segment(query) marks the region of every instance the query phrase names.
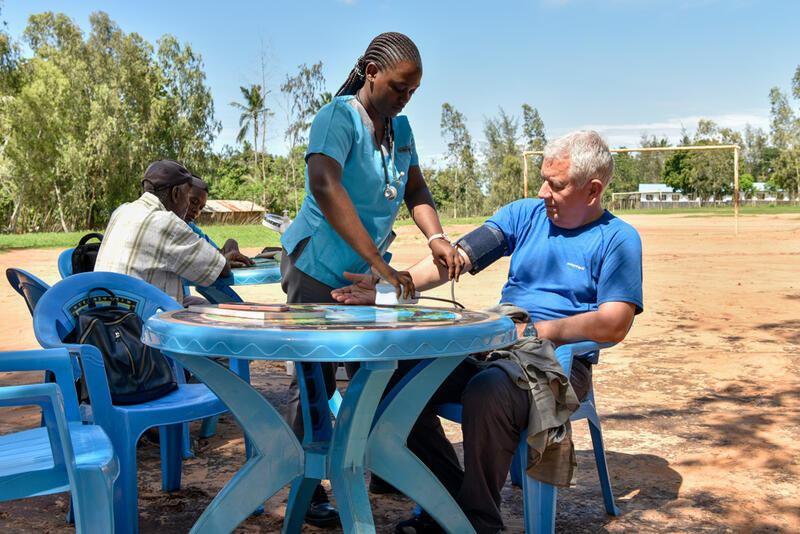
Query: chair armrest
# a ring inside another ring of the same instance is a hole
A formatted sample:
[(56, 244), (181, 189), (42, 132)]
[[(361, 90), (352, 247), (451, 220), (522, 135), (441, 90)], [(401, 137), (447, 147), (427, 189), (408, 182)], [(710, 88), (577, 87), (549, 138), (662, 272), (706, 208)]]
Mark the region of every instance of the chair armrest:
[(73, 361), (66, 349), (62, 348), (45, 349), (25, 351), (13, 351), (0, 354), (0, 371), (7, 372), (32, 371), (51, 371), (55, 376), (56, 382), (60, 387), (66, 415), (69, 421), (80, 421), (80, 415), (78, 411), (78, 401), (74, 386), (74, 381), (76, 376), (74, 372)]
[(65, 415), (60, 389), (56, 383), (41, 383), (39, 384), (31, 384), (0, 387), (0, 407), (38, 405), (42, 410), (51, 446), (54, 464), (58, 466), (67, 466), (74, 467), (74, 457), (68, 424)]
[(84, 377), (92, 406), (92, 414), (95, 424), (102, 424), (101, 421), (110, 421), (110, 418), (114, 417), (108, 381), (102, 355), (95, 346), (86, 344), (63, 344), (71, 353), (80, 359)]
[(559, 346), (556, 350), (556, 357), (564, 370), (565, 374), (569, 376), (571, 371), (572, 361), (574, 356), (589, 352), (598, 351), (601, 349), (608, 348), (615, 345), (615, 343), (599, 343), (591, 340), (587, 340)]

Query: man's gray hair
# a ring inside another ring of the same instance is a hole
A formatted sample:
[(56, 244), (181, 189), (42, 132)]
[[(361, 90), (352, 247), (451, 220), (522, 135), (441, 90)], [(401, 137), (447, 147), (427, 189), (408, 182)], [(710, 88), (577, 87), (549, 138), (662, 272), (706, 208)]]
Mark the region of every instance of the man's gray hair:
[(604, 188), (609, 184), (612, 178), (614, 169), (614, 162), (608, 146), (601, 136), (596, 131), (588, 130), (579, 130), (564, 135), (548, 142), (544, 149), (543, 159), (570, 159), (569, 176), (578, 187), (584, 187), (591, 179), (596, 178), (602, 182)]

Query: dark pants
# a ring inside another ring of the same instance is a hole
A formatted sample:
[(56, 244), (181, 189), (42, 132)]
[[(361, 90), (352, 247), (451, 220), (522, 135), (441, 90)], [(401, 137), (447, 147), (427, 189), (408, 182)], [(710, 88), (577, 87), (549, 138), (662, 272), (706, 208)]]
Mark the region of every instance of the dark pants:
[[(281, 287), (287, 295), (287, 303), (336, 303), (331, 294), (333, 288), (319, 281), (296, 268), (294, 264), (304, 249), (307, 241), (303, 241), (296, 248), (290, 256), (284, 249), (282, 252), (280, 269), (282, 278)], [(287, 421), (299, 439), (303, 439), (303, 423), (298, 384), (296, 377), (290, 382), (288, 407), (286, 414)], [(336, 391), (336, 381), (335, 377), (337, 364), (333, 363), (320, 363), (328, 399)], [(304, 375), (310, 378), (313, 364), (302, 363)], [(316, 418), (320, 416), (316, 411), (311, 410), (312, 425), (317, 426)], [(354, 374), (357, 367), (357, 362), (356, 367), (348, 366), (348, 374)], [(307, 391), (314, 391), (313, 383), (307, 383)]]
[[(502, 369), (495, 367), (484, 368), (482, 364), (470, 358), (461, 363), (443, 383), (420, 415), (407, 440), (408, 447), (437, 477), (458, 502), (478, 534), (499, 532), (503, 525), (500, 510), (501, 499), (500, 492), (505, 482), (514, 453), (521, 439), (521, 433), (527, 426), (530, 403), (528, 393), (515, 385)], [(462, 424), (464, 455), (464, 470), (460, 465), (452, 445), (445, 435), (433, 406), (443, 403), (461, 403), (463, 407)], [(570, 379), (579, 399), (584, 400), (591, 389), (591, 365), (582, 360), (575, 359)], [(417, 362), (400, 362), (398, 371), (393, 378), (394, 383)]]
[[(333, 288), (322, 283), (301, 271), (294, 266), (296, 260), (302, 252), (305, 243), (301, 243), (291, 255), (287, 254), (285, 248), (282, 252), (280, 269), (282, 278), (281, 285), (287, 296), (287, 303), (331, 303), (335, 302), (330, 293)], [(304, 431), (297, 375), (294, 376), (289, 387), (289, 398), (286, 416), (287, 421), (298, 438), (302, 441)], [(332, 396), (336, 388), (335, 374), (336, 365), (332, 363), (320, 363), (321, 366), (328, 398)], [(295, 362), (303, 367), (304, 375), (308, 381), (312, 374), (312, 364)], [(312, 411), (312, 425), (319, 416), (316, 411)], [(307, 391), (314, 391), (314, 384), (307, 382)]]

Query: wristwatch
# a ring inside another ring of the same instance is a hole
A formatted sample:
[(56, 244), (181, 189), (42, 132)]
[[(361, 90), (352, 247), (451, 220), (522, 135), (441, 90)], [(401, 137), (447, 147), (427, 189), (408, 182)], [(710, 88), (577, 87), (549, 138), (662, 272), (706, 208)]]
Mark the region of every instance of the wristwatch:
[(452, 241), (446, 233), (437, 233), (432, 235), (428, 238), (428, 244), (429, 246), (431, 242), (436, 239), (441, 238), (445, 240), (452, 245)]

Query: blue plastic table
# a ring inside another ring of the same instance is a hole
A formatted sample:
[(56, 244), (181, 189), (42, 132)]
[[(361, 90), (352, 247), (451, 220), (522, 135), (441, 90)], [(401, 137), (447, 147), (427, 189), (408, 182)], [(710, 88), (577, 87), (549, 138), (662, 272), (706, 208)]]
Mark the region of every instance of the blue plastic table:
[[(179, 310), (156, 314), (146, 322), (142, 337), (145, 343), (158, 348), (185, 366), (210, 387), (227, 406), (252, 441), (257, 452), (224, 487), (195, 524), (191, 532), (230, 532), (284, 485), (293, 482), (282, 532), (300, 533), (304, 512), (318, 479), (330, 479), (345, 533), (375, 533), (364, 477), (364, 468), (371, 470), (406, 493), (432, 514), (449, 532), (474, 532), (453, 498), (426, 467), (405, 446), (407, 435), (430, 396), (467, 354), (509, 345), (517, 338), (512, 320), (492, 313), (463, 310), (455, 311), (433, 308), (320, 305), (298, 305), (294, 307), (324, 312), (325, 316), (309, 317), (289, 312), (284, 319), (262, 321)], [(329, 441), (300, 443), (277, 410), (248, 383), (208, 357), (317, 362), (362, 361), (345, 394)], [(381, 395), (399, 360), (425, 358), (424, 369), (385, 399), (376, 418)]]
[(274, 260), (258, 258), (250, 258), (256, 263), (252, 266), (231, 269), (232, 274), (228, 277), (218, 279), (214, 285), (234, 286), (239, 285), (252, 285), (276, 283), (281, 281), (279, 263)]
[[(230, 276), (217, 279), (208, 287), (197, 286), (196, 290), (211, 303), (215, 304), (229, 302), (242, 302), (242, 298), (233, 290), (232, 286), (252, 285), (278, 283), (281, 279), (279, 263), (272, 259), (258, 258), (251, 258), (256, 263), (251, 267), (232, 268)], [(184, 286), (193, 286), (193, 282), (183, 279)]]

